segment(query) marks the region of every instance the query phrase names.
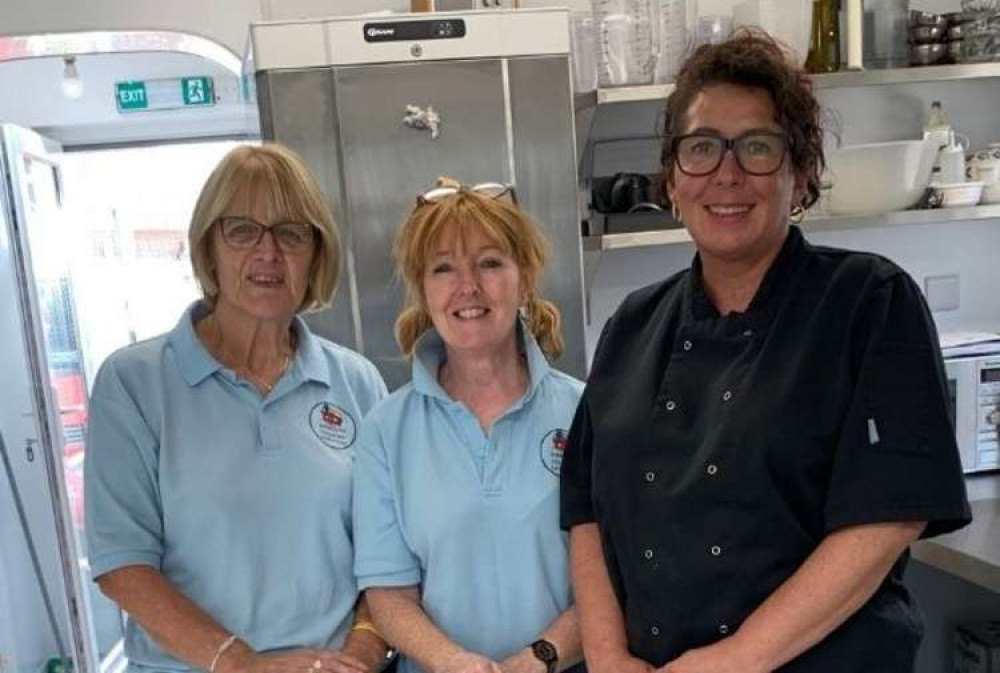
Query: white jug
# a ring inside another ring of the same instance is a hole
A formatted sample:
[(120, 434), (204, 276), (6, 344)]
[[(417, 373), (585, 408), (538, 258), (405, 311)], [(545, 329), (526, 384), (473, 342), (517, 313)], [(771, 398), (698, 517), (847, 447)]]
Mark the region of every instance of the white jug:
[(949, 141), (947, 145), (940, 148), (937, 161), (940, 170), (932, 176), (932, 183), (947, 185), (964, 183), (966, 179), (965, 153), (969, 143), (968, 138), (951, 132), (949, 136)]

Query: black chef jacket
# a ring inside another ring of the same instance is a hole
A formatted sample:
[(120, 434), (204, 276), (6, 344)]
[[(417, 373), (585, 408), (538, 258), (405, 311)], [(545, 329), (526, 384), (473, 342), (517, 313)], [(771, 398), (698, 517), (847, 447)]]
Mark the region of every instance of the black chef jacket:
[[(843, 527), (876, 522), (929, 521), (924, 537), (957, 529), (971, 520), (948, 405), (943, 367), (933, 321), (914, 281), (891, 262), (875, 255), (811, 246), (794, 226), (746, 312), (721, 316), (703, 289), (698, 256), (691, 269), (630, 295), (606, 325), (572, 429), (561, 472), (561, 521), (564, 528), (597, 521), (609, 574), (624, 614), (630, 653), (654, 665), (661, 666), (687, 650), (723, 639), (799, 568), (827, 534)], [(791, 673), (910, 673), (922, 630), (919, 614), (902, 582), (905, 554), (869, 602), (822, 642), (779, 670)]]

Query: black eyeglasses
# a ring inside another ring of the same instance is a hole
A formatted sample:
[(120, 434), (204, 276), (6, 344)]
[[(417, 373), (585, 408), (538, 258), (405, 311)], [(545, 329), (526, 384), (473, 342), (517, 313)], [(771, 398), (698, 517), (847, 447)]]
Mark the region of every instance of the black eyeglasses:
[(270, 226), (266, 226), (249, 217), (237, 216), (224, 216), (216, 220), (220, 228), (223, 239), (227, 244), (236, 249), (247, 249), (252, 248), (259, 244), (266, 232), (270, 231), (277, 246), (285, 252), (297, 252), (307, 248), (315, 239), (315, 227), (309, 224), (298, 222), (281, 222)]
[(417, 195), (417, 205), (423, 205), (429, 203), (436, 203), (456, 194), (466, 192), (475, 192), (485, 194), (496, 199), (508, 196), (514, 205), (518, 205), (516, 191), (513, 185), (508, 185), (492, 182), (473, 185), (443, 186), (437, 186)]
[(673, 140), (672, 146), (677, 166), (684, 174), (697, 177), (706, 176), (716, 171), (721, 164), (727, 150), (731, 149), (740, 168), (748, 174), (758, 176), (770, 175), (778, 171), (781, 167), (788, 149), (788, 137), (779, 132), (753, 131), (735, 138), (725, 138), (716, 134), (704, 133), (695, 133), (679, 136)]

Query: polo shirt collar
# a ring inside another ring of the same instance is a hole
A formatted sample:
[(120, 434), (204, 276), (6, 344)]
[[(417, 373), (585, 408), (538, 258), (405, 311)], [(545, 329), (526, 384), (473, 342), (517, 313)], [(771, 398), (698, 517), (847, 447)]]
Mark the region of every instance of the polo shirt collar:
[[(750, 315), (772, 315), (799, 264), (802, 260), (808, 246), (799, 227), (791, 225), (781, 249), (765, 275), (746, 312)], [(704, 285), (700, 255), (696, 253), (688, 278), (688, 282), (685, 294), (686, 314), (695, 320), (706, 320), (719, 318), (719, 312), (710, 298)]]
[[(453, 401), (437, 380), (440, 366), (446, 358), (446, 347), (439, 333), (432, 327), (419, 338), (414, 348), (412, 371), (412, 379), (415, 390), (420, 393), (448, 401)], [(530, 398), (550, 371), (550, 366), (544, 354), (522, 319), (517, 319), (516, 334), (518, 351), (526, 358), (530, 379), (529, 388), (524, 397), (525, 401)]]
[[(190, 305), (168, 336), (168, 340), (175, 353), (181, 374), (187, 384), (193, 387), (223, 368), (222, 364), (215, 360), (196, 334), (194, 324), (209, 314), (212, 310), (202, 299)], [(306, 322), (296, 315), (293, 320), (293, 327), (298, 338), (298, 345), (295, 356), (294, 365), (302, 374), (305, 379), (321, 382), (329, 386), (331, 381), (329, 368), (320, 341), (309, 329)]]
[(195, 386), (222, 368), (221, 364), (213, 358), (196, 334), (194, 327), (195, 323), (209, 314), (211, 310), (204, 301), (199, 300), (190, 305), (168, 336), (168, 341), (174, 351), (180, 372), (186, 383), (190, 386)]
[(329, 361), (326, 356), (321, 340), (312, 333), (307, 324), (301, 317), (295, 315), (292, 327), (297, 336), (298, 342), (294, 363), (301, 373), (304, 379), (322, 383), (329, 387), (332, 383)]

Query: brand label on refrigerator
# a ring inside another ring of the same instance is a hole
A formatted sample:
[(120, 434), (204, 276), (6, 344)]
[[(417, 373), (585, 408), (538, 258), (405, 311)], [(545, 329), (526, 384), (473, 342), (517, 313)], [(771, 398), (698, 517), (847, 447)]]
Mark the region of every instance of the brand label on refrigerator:
[(465, 37), (466, 33), (465, 21), (461, 19), (436, 19), (430, 20), (367, 23), (362, 26), (365, 42), (377, 42), (408, 41), (443, 39), (453, 39)]

